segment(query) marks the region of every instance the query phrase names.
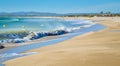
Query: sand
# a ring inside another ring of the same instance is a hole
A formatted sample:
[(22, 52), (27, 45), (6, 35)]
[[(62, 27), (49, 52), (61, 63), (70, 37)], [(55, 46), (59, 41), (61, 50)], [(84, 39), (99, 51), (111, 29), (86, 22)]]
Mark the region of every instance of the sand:
[[(38, 52), (40, 53), (28, 56), (22, 57), (4, 62), (5, 66), (120, 66), (120, 20), (118, 20), (119, 17), (101, 17), (85, 18), (84, 16), (84, 19), (97, 20), (101, 20), (103, 21), (98, 23), (107, 26), (107, 28), (103, 30), (96, 32), (90, 32), (83, 35), (77, 36), (73, 38), (57, 44), (47, 46), (40, 48), (34, 49), (27, 52)], [(63, 18), (66, 19), (76, 19), (76, 18), (70, 18), (66, 17), (68, 18)], [(82, 19), (80, 18), (78, 16), (77, 19)]]

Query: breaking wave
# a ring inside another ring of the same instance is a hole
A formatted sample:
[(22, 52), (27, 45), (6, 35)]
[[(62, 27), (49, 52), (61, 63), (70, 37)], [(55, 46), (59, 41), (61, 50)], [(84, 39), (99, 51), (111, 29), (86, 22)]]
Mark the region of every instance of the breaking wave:
[[(33, 27), (39, 24), (39, 26), (37, 26), (37, 29), (40, 29), (35, 31), (34, 30), (30, 30), (22, 32), (16, 33), (10, 33), (4, 34), (6, 33), (0, 34), (0, 38), (4, 38), (6, 40), (0, 40), (0, 44), (11, 43), (20, 43), (25, 42), (31, 40), (33, 40), (48, 36), (53, 36), (60, 35), (72, 32), (85, 28), (90, 27), (96, 24), (91, 21), (85, 20), (67, 20), (51, 19), (44, 19), (40, 18), (42, 19), (27, 18), (25, 19), (18, 19), (21, 21), (29, 21), (27, 22), (23, 22), (23, 23), (21, 22), (17, 23), (19, 22), (16, 22), (16, 26), (18, 23), (18, 25), (22, 23), (22, 24), (25, 23), (28, 27), (29, 25), (28, 24), (32, 25), (34, 26), (29, 26), (31, 27)], [(33, 22), (27, 23), (30, 21), (40, 21), (38, 22)], [(5, 28), (7, 29), (4, 28), (5, 30), (8, 29), (10, 28)], [(13, 20), (18, 20), (16, 19), (10, 19)], [(11, 24), (14, 26), (13, 24), (15, 23)], [(1, 19), (4, 20), (6, 19)], [(42, 21), (47, 21), (45, 22)], [(35, 25), (33, 24), (36, 23)], [(29, 27), (28, 28), (26, 29), (29, 29)], [(35, 29), (34, 27), (33, 29)], [(41, 28), (42, 27), (44, 28)], [(18, 31), (18, 28), (17, 29)]]

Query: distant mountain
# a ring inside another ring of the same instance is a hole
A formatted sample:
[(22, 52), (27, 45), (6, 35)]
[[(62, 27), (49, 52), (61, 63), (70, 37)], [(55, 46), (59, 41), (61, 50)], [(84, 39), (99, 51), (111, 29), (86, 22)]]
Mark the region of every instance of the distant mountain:
[(0, 16), (62, 16), (62, 14), (51, 13), (47, 13), (35, 12), (16, 12), (10, 13), (2, 12), (1, 11)]
[(11, 12), (13, 13), (0, 12), (0, 16), (64, 16), (75, 15), (79, 15), (92, 14), (97, 14), (95, 13), (74, 13), (62, 14), (53, 13), (49, 13), (45, 12), (47, 13), (43, 12)]
[[(0, 12), (0, 17), (2, 17), (6, 16), (4, 17), (8, 16), (6, 17), (11, 16), (95, 16), (101, 14), (99, 13), (74, 13), (60, 14), (54, 13), (40, 12), (11, 12), (13, 13)], [(118, 15), (117, 13), (111, 13), (115, 15), (117, 14)], [(120, 14), (119, 13), (119, 15), (120, 15)]]

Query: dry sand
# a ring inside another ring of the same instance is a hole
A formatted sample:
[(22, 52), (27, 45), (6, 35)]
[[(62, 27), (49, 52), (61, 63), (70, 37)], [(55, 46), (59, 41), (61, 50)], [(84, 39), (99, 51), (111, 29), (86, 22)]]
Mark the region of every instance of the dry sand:
[[(103, 17), (97, 18), (99, 17), (95, 17), (93, 18), (88, 18), (86, 19), (99, 20), (103, 20), (100, 24), (107, 26), (107, 28), (103, 30), (96, 32), (92, 32), (82, 35), (75, 37), (71, 39), (57, 44), (44, 47), (28, 51), (29, 52), (40, 52), (40, 53), (32, 55), (19, 58), (8, 61), (4, 63), (5, 65), (6, 66), (120, 66), (120, 20), (117, 20), (118, 17), (112, 17), (106, 18), (108, 17), (101, 18)], [(75, 19), (73, 18), (68, 18), (71, 19)], [(81, 18), (76, 18), (79, 19)]]

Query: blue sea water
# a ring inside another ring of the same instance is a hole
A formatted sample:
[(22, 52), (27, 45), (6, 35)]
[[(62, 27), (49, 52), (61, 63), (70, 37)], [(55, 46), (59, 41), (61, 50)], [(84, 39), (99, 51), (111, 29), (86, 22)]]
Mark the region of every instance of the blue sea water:
[[(70, 28), (72, 28), (80, 26), (80, 24), (78, 25), (79, 24), (75, 24), (71, 23), (74, 21), (66, 21), (58, 19), (44, 18), (0, 18), (0, 31), (4, 32), (8, 31), (6, 32), (11, 31), (19, 31), (23, 30), (36, 32), (40, 32), (51, 31), (58, 30), (62, 29), (62, 30)], [(85, 23), (81, 24), (82, 25)], [(83, 21), (82, 19), (81, 21)]]
[[(59, 19), (47, 18), (0, 18), (0, 40), (5, 39), (14, 39), (19, 38), (21, 39), (25, 37), (29, 34), (31, 33), (29, 32), (34, 32), (36, 33), (37, 31), (37, 34), (46, 33), (53, 33), (55, 34), (56, 33), (57, 35), (56, 31), (60, 33), (60, 31), (64, 31), (65, 33), (72, 32), (83, 28), (80, 27), (88, 27), (93, 25), (95, 24), (90, 21), (84, 20), (63, 20)], [(3, 42), (2, 40), (1, 42)], [(23, 32), (24, 31), (26, 32)]]
[(8, 31), (6, 32), (12, 31), (16, 31), (20, 30), (20, 31), (24, 29), (28, 31), (39, 32), (46, 32), (46, 31), (48, 32), (58, 30), (64, 30), (70, 32), (64, 37), (63, 37), (47, 41), (35, 44), (28, 45), (22, 46), (15, 48), (10, 49), (0, 53), (0, 62), (3, 62), (10, 59), (23, 56), (31, 54), (34, 54), (34, 52), (30, 53), (22, 54), (20, 53), (31, 49), (37, 48), (48, 45), (55, 44), (59, 42), (67, 40), (75, 36), (86, 33), (92, 31), (97, 31), (102, 29), (106, 27), (103, 26), (98, 24), (94, 24), (92, 21), (84, 20), (62, 20), (58, 19), (44, 18), (3, 18), (5, 19), (1, 18), (0, 21), (0, 31), (4, 32)]

